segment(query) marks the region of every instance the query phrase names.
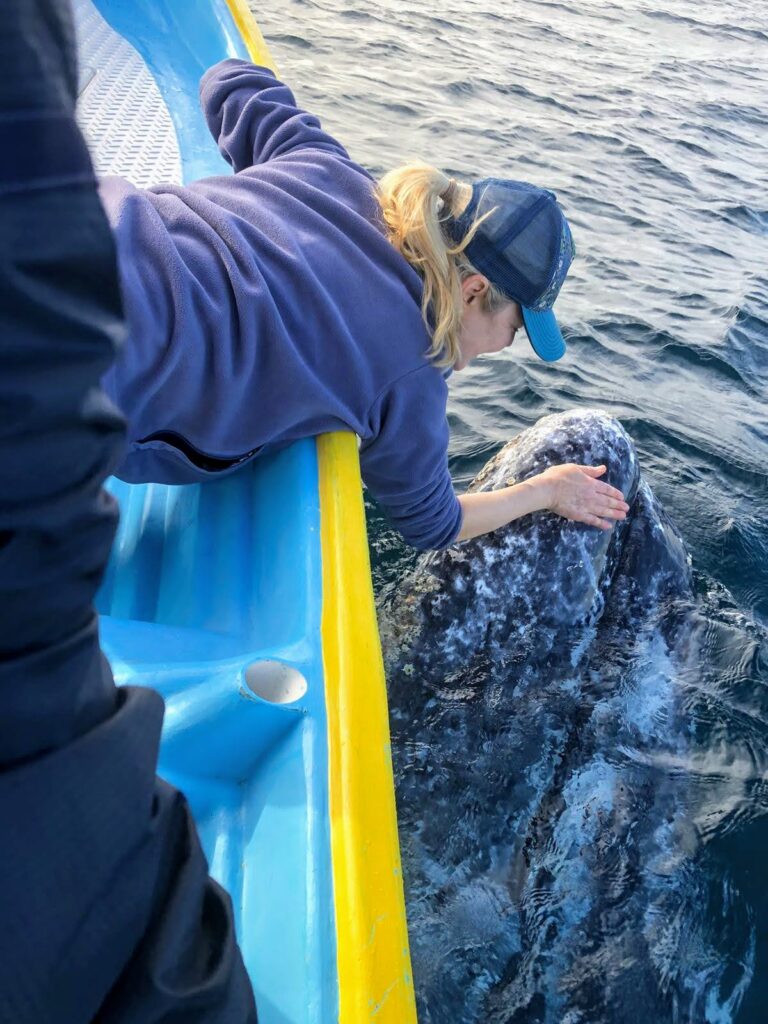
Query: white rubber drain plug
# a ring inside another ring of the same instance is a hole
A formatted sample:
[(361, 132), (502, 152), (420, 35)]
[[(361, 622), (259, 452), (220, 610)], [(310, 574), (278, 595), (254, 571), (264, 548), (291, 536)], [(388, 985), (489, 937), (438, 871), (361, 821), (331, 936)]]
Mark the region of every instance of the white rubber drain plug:
[(308, 686), (305, 676), (297, 669), (283, 662), (272, 660), (259, 660), (248, 665), (244, 673), (245, 682), (250, 690), (261, 699), (274, 704), (288, 704), (299, 700), (306, 693)]

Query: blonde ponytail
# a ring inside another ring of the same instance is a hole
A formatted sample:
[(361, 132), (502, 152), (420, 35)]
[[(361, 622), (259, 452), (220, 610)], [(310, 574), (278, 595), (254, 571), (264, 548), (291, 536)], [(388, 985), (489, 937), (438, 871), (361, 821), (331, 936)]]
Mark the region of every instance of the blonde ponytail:
[[(484, 217), (477, 220), (458, 244), (451, 244), (444, 232), (440, 222), (451, 214), (457, 215), (466, 205), (470, 192), (469, 186), (459, 184), (431, 165), (411, 164), (392, 170), (380, 180), (377, 194), (389, 240), (423, 278), (422, 315), (432, 337), (429, 355), (439, 367), (452, 366), (460, 357), (460, 333), (462, 309), (461, 281), (476, 272), (463, 253)], [(492, 284), (486, 300), (491, 309), (508, 301)]]

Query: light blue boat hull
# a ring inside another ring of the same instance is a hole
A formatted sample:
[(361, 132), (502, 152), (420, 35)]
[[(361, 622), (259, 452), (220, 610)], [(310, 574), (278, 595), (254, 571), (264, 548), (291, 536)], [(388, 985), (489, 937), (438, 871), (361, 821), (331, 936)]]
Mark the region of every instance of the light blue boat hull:
[[(110, 483), (121, 507), (121, 525), (99, 600), (103, 644), (119, 683), (152, 686), (166, 698), (166, 713), (159, 772), (187, 794), (213, 873), (232, 895), (239, 939), (256, 994), (261, 1024), (334, 1021), (339, 1011), (328, 805), (328, 746), (320, 627), (322, 584), (316, 442), (309, 439), (215, 483), (182, 487)], [(80, 55), (83, 87), (80, 108), (100, 172), (121, 173), (142, 185), (147, 160), (132, 168), (113, 156), (127, 151), (112, 140), (110, 119), (119, 119), (120, 93), (98, 60), (101, 32), (118, 33), (114, 45), (134, 48), (120, 87), (159, 92), (156, 125), (170, 117), (164, 168), (177, 164), (185, 181), (229, 172), (206, 128), (196, 102), (198, 80), (207, 67), (226, 56), (248, 57), (225, 0), (76, 0), (75, 9), (83, 49)], [(260, 698), (248, 685), (248, 666), (267, 662), (258, 684), (269, 699)], [(289, 692), (270, 692), (281, 666), (288, 666)], [(148, 69), (153, 84), (140, 85)]]

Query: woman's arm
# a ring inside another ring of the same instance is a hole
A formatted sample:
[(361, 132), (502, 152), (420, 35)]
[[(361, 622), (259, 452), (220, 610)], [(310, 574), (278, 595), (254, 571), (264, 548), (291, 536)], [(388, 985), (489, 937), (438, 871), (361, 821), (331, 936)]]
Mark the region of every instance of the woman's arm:
[(421, 550), (441, 549), (455, 542), (461, 525), (461, 511), (449, 474), (447, 453), (449, 432), (446, 417), (447, 385), (437, 369), (426, 364), (405, 374), (374, 402), (370, 415), (371, 437), (363, 441), (360, 453), (362, 475), (369, 491), (384, 508), (392, 524), (409, 544)]
[(526, 481), (499, 490), (455, 496), (448, 469), (448, 426), (445, 417), (447, 385), (435, 367), (425, 366), (404, 375), (375, 403), (371, 413), (372, 438), (364, 442), (361, 451), (361, 469), (368, 489), (386, 510), (391, 521), (409, 544), (420, 549), (437, 549), (487, 533), (532, 512), (548, 509), (566, 518), (609, 530), (614, 521), (624, 519), (628, 508), (621, 492), (598, 479), (607, 471), (605, 466), (592, 467), (567, 464), (553, 467)]
[(299, 108), (290, 89), (277, 80), (272, 71), (239, 59), (228, 59), (211, 67), (202, 78), (200, 88), (201, 105), (209, 128), (222, 154), (236, 173), (300, 149), (319, 149), (347, 157), (346, 150), (322, 129), (317, 117)]
[(598, 480), (607, 471), (605, 466), (596, 467), (565, 464), (555, 466), (528, 480), (499, 490), (466, 494), (459, 497), (463, 515), (462, 527), (457, 538), (459, 542), (493, 531), (516, 519), (533, 512), (548, 509), (568, 519), (611, 530), (614, 521), (625, 519), (629, 507), (620, 491)]

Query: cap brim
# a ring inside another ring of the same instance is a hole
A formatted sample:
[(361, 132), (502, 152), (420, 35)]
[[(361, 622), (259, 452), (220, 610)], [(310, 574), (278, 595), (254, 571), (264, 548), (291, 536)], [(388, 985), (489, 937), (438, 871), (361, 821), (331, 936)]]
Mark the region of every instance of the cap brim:
[(527, 334), (534, 351), (544, 360), (550, 362), (560, 359), (566, 351), (566, 346), (556, 319), (552, 310), (534, 311), (521, 305), (523, 318)]

